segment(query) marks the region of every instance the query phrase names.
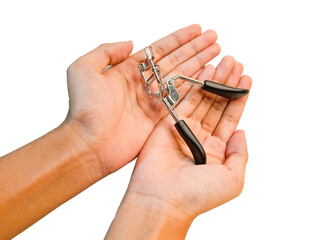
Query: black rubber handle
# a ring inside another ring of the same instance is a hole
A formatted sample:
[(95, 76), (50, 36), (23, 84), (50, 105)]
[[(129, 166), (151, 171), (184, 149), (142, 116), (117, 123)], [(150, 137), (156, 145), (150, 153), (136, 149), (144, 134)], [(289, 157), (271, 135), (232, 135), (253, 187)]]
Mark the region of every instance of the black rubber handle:
[(185, 142), (188, 146), (191, 151), (194, 158), (196, 164), (206, 164), (206, 154), (202, 146), (199, 142), (198, 140), (185, 122), (184, 120), (180, 120), (174, 124), (177, 130)]
[(230, 99), (237, 99), (242, 97), (248, 94), (250, 90), (246, 89), (236, 88), (231, 87), (221, 84), (212, 81), (206, 80), (205, 79), (203, 87), (201, 88), (204, 90), (223, 97)]

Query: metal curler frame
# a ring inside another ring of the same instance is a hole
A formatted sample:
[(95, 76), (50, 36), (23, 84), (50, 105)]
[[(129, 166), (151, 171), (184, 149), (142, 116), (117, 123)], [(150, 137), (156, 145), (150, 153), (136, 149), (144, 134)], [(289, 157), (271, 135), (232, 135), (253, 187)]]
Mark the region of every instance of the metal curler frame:
[[(206, 164), (206, 154), (202, 146), (184, 120), (180, 120), (175, 110), (175, 104), (180, 100), (180, 95), (175, 85), (176, 79), (181, 79), (199, 87), (208, 92), (230, 99), (237, 99), (243, 97), (250, 92), (246, 89), (235, 88), (220, 84), (212, 81), (206, 80), (204, 82), (181, 75), (176, 75), (175, 77), (168, 79), (164, 84), (159, 65), (154, 64), (154, 57), (151, 46), (144, 49), (146, 56), (146, 60), (138, 65), (141, 74), (144, 81), (147, 92), (152, 96), (161, 100), (175, 121), (175, 126), (180, 135), (188, 146), (192, 154), (196, 164)], [(152, 92), (150, 86), (156, 79), (158, 86), (158, 91), (155, 93)], [(145, 77), (145, 71), (150, 68), (151, 68), (152, 73), (150, 77)]]

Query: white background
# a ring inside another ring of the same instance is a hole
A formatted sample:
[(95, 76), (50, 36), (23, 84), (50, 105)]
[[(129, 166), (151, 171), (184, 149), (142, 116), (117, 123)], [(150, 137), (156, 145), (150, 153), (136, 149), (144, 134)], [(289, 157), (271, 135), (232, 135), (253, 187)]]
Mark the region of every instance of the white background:
[[(197, 218), (190, 228), (187, 239), (320, 239), (319, 225), (320, 206), (319, 185), (320, 181), (319, 130), (319, 92), (320, 18), (318, 1), (200, 1), (77, 1), (1, 1), (0, 8), (0, 156), (5, 154), (43, 135), (60, 124), (67, 113), (68, 101), (66, 81), (66, 69), (75, 59), (102, 43), (133, 39), (134, 52), (177, 29), (193, 23), (200, 23), (204, 30), (211, 28), (217, 32), (222, 50), (220, 57), (212, 62), (215, 66), (223, 55), (232, 55), (245, 66), (245, 73), (253, 77), (253, 86), (246, 110), (239, 127), (246, 130), (250, 157), (247, 169), (245, 189), (240, 197)], [(102, 180), (60, 207), (19, 235), (15, 240), (36, 239), (103, 239), (127, 186), (134, 163), (130, 163), (124, 168)]]

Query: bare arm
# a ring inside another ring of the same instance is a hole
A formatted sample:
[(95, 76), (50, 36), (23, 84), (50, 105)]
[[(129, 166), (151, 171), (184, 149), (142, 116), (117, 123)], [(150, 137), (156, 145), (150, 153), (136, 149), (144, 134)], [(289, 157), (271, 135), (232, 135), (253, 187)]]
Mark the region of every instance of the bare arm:
[(10, 239), (66, 201), (79, 193), (97, 181), (102, 177), (101, 167), (96, 156), (88, 146), (74, 131), (65, 123), (44, 136), (5, 156), (0, 159), (0, 190), (1, 194), (0, 203), (0, 233), (1, 239)]
[[(69, 98), (69, 113), (63, 124), (43, 137), (1, 158), (0, 164), (0, 238), (6, 239), (11, 238), (63, 203), (100, 179), (118, 170), (136, 157), (156, 124), (167, 114), (158, 101), (151, 103), (146, 94), (137, 65), (146, 58), (143, 50), (131, 55), (132, 47), (132, 41), (124, 42), (103, 44), (77, 60), (68, 68), (67, 75)], [(175, 32), (151, 44), (155, 52), (155, 62), (161, 62), (164, 76), (169, 75), (176, 75), (182, 72), (189, 76), (200, 70), (206, 63), (219, 54), (220, 48), (216, 41), (217, 37), (214, 31), (201, 32), (200, 26), (192, 25)], [(114, 66), (104, 71), (108, 65)]]

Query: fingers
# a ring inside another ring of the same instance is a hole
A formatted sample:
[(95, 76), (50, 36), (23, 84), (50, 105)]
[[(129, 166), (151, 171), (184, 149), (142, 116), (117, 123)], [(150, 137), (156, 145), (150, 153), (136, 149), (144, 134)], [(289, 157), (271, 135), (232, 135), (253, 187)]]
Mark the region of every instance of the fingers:
[(245, 132), (241, 130), (237, 130), (239, 131), (234, 132), (227, 145), (226, 152), (226, 160), (224, 164), (226, 166), (232, 171), (236, 173), (239, 177), (243, 176), (248, 158), (247, 145), (245, 136)]
[[(173, 77), (177, 75), (190, 76), (207, 64), (210, 61), (220, 53), (220, 48), (219, 44), (215, 43), (209, 46), (209, 47), (198, 53), (181, 64), (168, 73), (165, 77), (165, 79), (168, 79)], [(182, 82), (178, 80), (177, 80), (177, 82)]]
[[(235, 63), (236, 63), (234, 58), (231, 56), (224, 56), (217, 68), (217, 71), (214, 77), (214, 81), (215, 80), (220, 83), (224, 83), (230, 74), (234, 67)], [(218, 68), (219, 66), (219, 70)]]
[[(204, 91), (198, 86), (193, 86), (189, 92), (187, 94), (182, 100), (176, 108), (177, 112), (182, 116), (189, 116), (199, 104), (204, 94)], [(208, 80), (212, 79), (215, 72), (215, 69), (212, 65), (208, 65), (203, 68), (203, 70), (199, 73), (198, 77), (195, 77), (196, 79), (201, 81)]]
[[(235, 62), (234, 58), (229, 56), (225, 56), (218, 65), (216, 69), (216, 71), (214, 77), (213, 76), (214, 81), (218, 82), (222, 84), (224, 83), (234, 68)], [(201, 102), (197, 108), (194, 111), (191, 116), (192, 118), (197, 120), (202, 121), (210, 108), (213, 102), (216, 97), (216, 95), (209, 93), (207, 93), (203, 91), (204, 95)], [(210, 134), (213, 132), (209, 130)], [(210, 80), (212, 79), (207, 79)]]
[(208, 47), (215, 42), (217, 38), (217, 34), (212, 30), (208, 30), (199, 36), (175, 50), (163, 58), (158, 61), (157, 63), (160, 67), (163, 75), (164, 76), (173, 69), (180, 64), (184, 62), (190, 58), (194, 56)]
[[(239, 122), (245, 106), (248, 96), (248, 95), (239, 99), (230, 101), (226, 108), (225, 109), (217, 126), (213, 134), (213, 136), (214, 136), (220, 139), (224, 142), (228, 142)], [(243, 76), (242, 76), (238, 85), (239, 89), (240, 88), (250, 89), (251, 87), (252, 81), (250, 77), (245, 75)]]
[[(181, 29), (157, 41), (150, 45), (152, 49), (154, 55), (154, 59), (155, 63), (157, 61), (171, 52), (181, 46), (193, 39), (201, 34), (201, 28), (199, 25), (195, 24)], [(132, 57), (135, 61), (140, 62), (144, 61), (146, 58), (144, 50), (143, 49), (138, 52), (132, 55)]]
[(125, 41), (127, 42), (107, 43), (103, 44), (99, 46), (95, 49), (83, 56), (78, 59), (75, 63), (83, 63), (88, 65), (92, 68), (102, 73), (107, 66), (110, 65), (116, 64), (121, 62), (124, 60), (131, 54), (133, 45), (132, 46), (132, 41)]
[[(166, 75), (165, 80), (166, 80), (173, 77), (177, 75), (191, 76), (200, 69), (204, 67), (209, 61), (219, 54), (220, 50), (220, 46), (216, 43), (215, 43), (210, 46), (201, 52), (189, 59), (185, 62), (181, 64)], [(177, 105), (178, 105), (180, 101), (181, 101), (191, 88), (191, 85), (185, 85), (187, 84), (179, 85), (179, 84), (185, 82), (182, 80), (177, 79), (177, 81), (175, 82), (180, 95), (180, 99)]]
[(206, 67), (203, 67), (200, 69), (195, 73), (191, 76), (191, 78), (196, 79), (198, 78), (200, 74), (204, 69)]
[[(228, 99), (218, 96), (216, 96), (212, 104), (202, 122), (202, 128), (207, 131), (207, 132), (212, 134), (218, 123), (224, 110), (227, 105), (229, 101)], [(228, 77), (224, 84), (232, 87), (236, 87), (238, 83), (242, 73), (243, 69), (243, 67), (241, 63), (235, 62), (232, 71)]]
[[(226, 158), (225, 157), (226, 144), (221, 141), (221, 140), (210, 135), (208, 136), (210, 137), (204, 135), (200, 136), (200, 137), (205, 139), (203, 143), (203, 146), (207, 155), (207, 164), (220, 164), (218, 165), (224, 164)], [(203, 140), (202, 138), (200, 141)]]

